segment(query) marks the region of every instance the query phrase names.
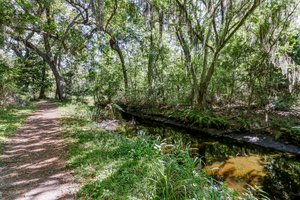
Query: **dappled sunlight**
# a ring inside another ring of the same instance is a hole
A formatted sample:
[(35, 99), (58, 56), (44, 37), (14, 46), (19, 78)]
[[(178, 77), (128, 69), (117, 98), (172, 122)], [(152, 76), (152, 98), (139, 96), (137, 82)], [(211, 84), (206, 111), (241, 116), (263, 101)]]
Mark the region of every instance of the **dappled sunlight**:
[(17, 107), (15, 108), (11, 107), (4, 109), (0, 109), (0, 143), (7, 140), (6, 136), (7, 136), (15, 131), (23, 122), (26, 118), (34, 109), (34, 107), (32, 106), (28, 106), (24, 107)]
[(16, 181), (11, 185), (16, 186), (25, 184), (29, 184), (34, 183), (40, 180), (38, 179), (40, 178), (33, 178), (35, 179), (30, 179), (24, 180)]
[(43, 102), (38, 104), (40, 109), (27, 119), (26, 124), (18, 130), (14, 137), (9, 140), (5, 146), (4, 154), (0, 156), (2, 164), (0, 179), (0, 191), (3, 192), (4, 199), (31, 199), (56, 199), (60, 198), (71, 199), (77, 187), (72, 178), (71, 171), (67, 171), (65, 168), (65, 146), (64, 141), (61, 137), (59, 131), (60, 130), (58, 125), (60, 117), (54, 105), (53, 104)]
[(102, 168), (101, 173), (97, 175), (93, 181), (99, 181), (101, 182), (106, 179), (110, 176), (117, 171), (118, 167), (118, 165), (119, 165), (121, 164), (115, 161), (113, 161)]
[(36, 169), (46, 167), (48, 165), (50, 165), (54, 163), (55, 162), (59, 161), (59, 158), (57, 157), (53, 157), (55, 158), (51, 158), (40, 162), (34, 163), (30, 166), (26, 168), (31, 169)]
[[(300, 22), (300, 0), (95, 0), (0, 0), (0, 200), (39, 200), (58, 199), (135, 200), (139, 199), (170, 200), (211, 200), (272, 199), (300, 199)], [(34, 114), (31, 105), (38, 108)]]
[[(103, 199), (113, 199), (122, 196), (126, 199), (130, 196), (145, 198), (140, 195), (146, 195), (143, 187), (146, 189), (153, 180), (149, 179), (149, 172), (154, 173), (155, 169), (153, 159), (159, 152), (154, 149), (154, 147), (144, 146), (142, 140), (127, 138), (115, 133), (103, 131), (103, 129), (98, 129), (94, 130), (94, 126), (90, 126), (88, 122), (77, 127), (78, 119), (68, 119), (64, 120), (64, 127), (65, 133), (72, 142), (70, 145), (70, 152), (71, 154), (68, 166), (73, 168), (83, 182), (83, 186), (79, 192), (79, 196), (84, 199), (86, 198)], [(155, 190), (153, 191), (147, 191), (149, 196), (154, 195), (155, 194)], [(76, 130), (75, 132), (71, 131), (72, 127)]]
[(120, 122), (117, 120), (102, 120), (102, 121), (97, 123), (97, 126), (100, 128), (104, 129), (108, 131), (117, 131), (120, 127)]

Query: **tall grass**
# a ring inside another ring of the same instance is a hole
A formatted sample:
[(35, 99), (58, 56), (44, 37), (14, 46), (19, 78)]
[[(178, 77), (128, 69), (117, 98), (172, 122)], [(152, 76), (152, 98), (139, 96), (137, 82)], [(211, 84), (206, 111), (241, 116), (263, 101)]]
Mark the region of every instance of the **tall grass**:
[(152, 136), (127, 134), (126, 132), (110, 132), (97, 128), (96, 124), (88, 118), (89, 108), (83, 115), (85, 108), (81, 105), (70, 105), (63, 108), (66, 116), (62, 122), (62, 126), (65, 137), (69, 140), (69, 160), (67, 166), (74, 170), (78, 181), (82, 183), (82, 187), (78, 194), (78, 199), (168, 199), (234, 199), (255, 199), (251, 193), (241, 196), (221, 183), (216, 181), (209, 177), (197, 167), (200, 161), (189, 156), (188, 152), (179, 147), (175, 147), (171, 154), (163, 154), (158, 147), (162, 141)]

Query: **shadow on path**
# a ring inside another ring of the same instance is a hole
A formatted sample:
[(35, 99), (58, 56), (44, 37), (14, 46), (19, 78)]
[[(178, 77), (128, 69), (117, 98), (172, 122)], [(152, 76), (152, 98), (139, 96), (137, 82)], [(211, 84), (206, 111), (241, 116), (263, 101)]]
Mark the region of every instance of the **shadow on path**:
[(41, 102), (37, 104), (39, 110), (28, 118), (26, 122), (9, 141), (5, 144), (3, 155), (0, 156), (0, 199), (9, 200), (42, 200), (75, 199), (75, 194), (78, 188), (78, 184), (75, 184), (72, 172), (65, 169), (65, 163), (66, 149), (65, 142), (60, 134), (59, 125), (60, 114), (56, 108), (55, 104), (46, 102)]

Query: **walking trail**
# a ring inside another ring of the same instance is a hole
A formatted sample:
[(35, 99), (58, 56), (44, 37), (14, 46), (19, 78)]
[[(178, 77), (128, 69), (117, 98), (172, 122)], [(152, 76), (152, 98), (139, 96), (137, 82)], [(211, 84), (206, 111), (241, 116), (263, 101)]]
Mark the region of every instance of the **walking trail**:
[(3, 155), (0, 156), (0, 200), (59, 200), (75, 199), (75, 194), (79, 186), (75, 182), (71, 171), (65, 169), (66, 151), (66, 147), (65, 142), (60, 133), (59, 122), (61, 116), (54, 103), (41, 102), (37, 104), (39, 109), (28, 118), (26, 122), (5, 145)]

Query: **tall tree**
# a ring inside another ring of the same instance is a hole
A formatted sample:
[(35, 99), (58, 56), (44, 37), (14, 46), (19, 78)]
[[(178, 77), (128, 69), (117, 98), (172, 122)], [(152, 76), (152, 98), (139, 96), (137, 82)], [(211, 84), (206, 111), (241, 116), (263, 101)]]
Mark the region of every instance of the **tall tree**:
[(29, 49), (41, 57), (49, 66), (55, 78), (58, 98), (61, 99), (65, 99), (65, 83), (60, 71), (63, 55), (68, 52), (67, 40), (71, 29), (73, 28), (76, 23), (80, 23), (78, 19), (81, 17), (81, 22), (86, 21), (85, 16), (81, 13), (78, 14), (72, 19), (71, 14), (66, 16), (69, 10), (64, 4), (59, 1), (43, 1), (36, 0), (32, 1), (16, 1), (14, 2), (4, 1), (3, 5), (6, 9), (4, 17), (9, 20), (3, 22), (5, 35), (14, 40), (15, 45), (22, 45), (26, 48)]
[(97, 29), (101, 32), (102, 32), (106, 34), (110, 37), (109, 44), (112, 50), (113, 50), (117, 53), (121, 63), (121, 68), (122, 70), (124, 83), (125, 93), (128, 91), (128, 78), (127, 71), (125, 63), (124, 55), (119, 43), (118, 37), (118, 33), (114, 31), (112, 27), (112, 23), (115, 17), (116, 18), (118, 14), (122, 12), (122, 7), (121, 9), (120, 5), (123, 1), (113, 0), (112, 2), (108, 3), (102, 0), (92, 0), (92, 6), (93, 14), (95, 18), (96, 24)]
[[(242, 26), (248, 18), (260, 4), (260, 0), (242, 1), (215, 1), (213, 0), (187, 3), (186, 1), (175, 0), (179, 8), (185, 15), (188, 26), (198, 38), (201, 43), (202, 67), (198, 90), (198, 102), (199, 106), (204, 107), (206, 106), (206, 101), (208, 89), (213, 75), (215, 71), (216, 63), (223, 49), (230, 41), (230, 40)], [(195, 18), (198, 14), (201, 18), (199, 19)]]

